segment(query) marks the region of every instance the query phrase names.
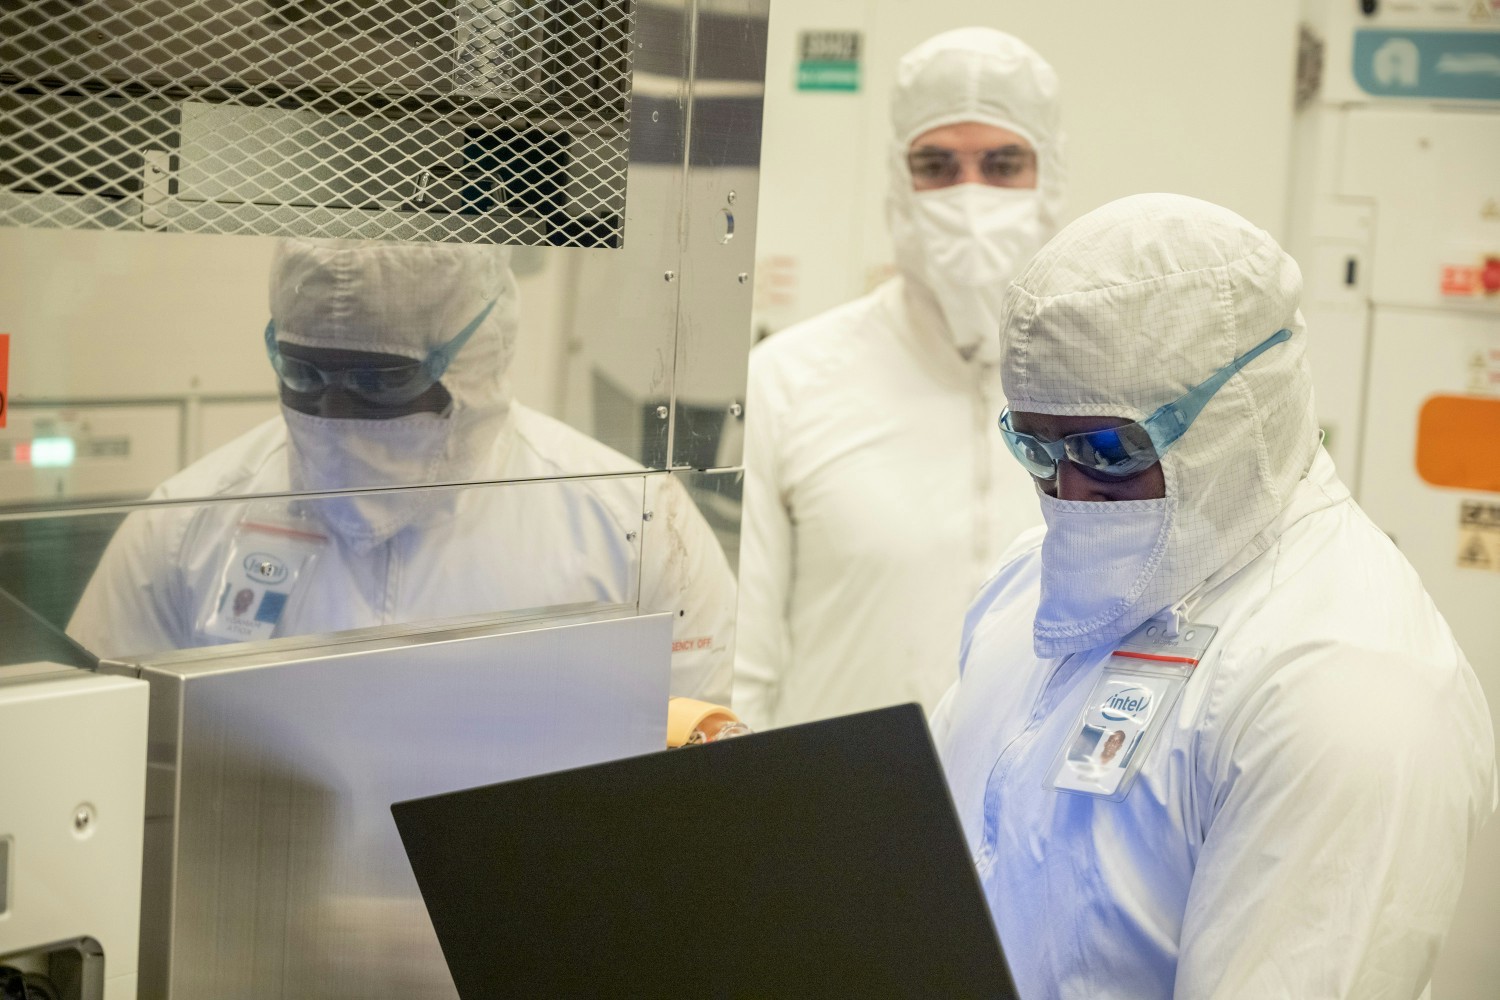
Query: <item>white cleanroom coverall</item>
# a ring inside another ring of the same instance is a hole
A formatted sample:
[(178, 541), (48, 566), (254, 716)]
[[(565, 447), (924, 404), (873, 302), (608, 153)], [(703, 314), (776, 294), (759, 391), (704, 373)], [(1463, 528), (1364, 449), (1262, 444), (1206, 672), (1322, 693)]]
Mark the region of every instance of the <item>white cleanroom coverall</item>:
[[(746, 468), (734, 708), (755, 727), (783, 725), (911, 700), (930, 708), (952, 681), (963, 608), (1016, 533), (1038, 521), (1029, 482), (1004, 452), (995, 423), (1003, 404), (995, 362), (998, 298), (1009, 279), (1057, 226), (1064, 186), (1056, 77), (1042, 58), (1018, 40), (990, 29), (960, 29), (929, 39), (901, 60), (892, 106), (891, 187), (888, 210), (900, 273), (865, 297), (775, 335), (752, 350), (747, 394)], [(975, 184), (916, 192), (905, 156), (913, 139), (935, 127), (973, 121), (1010, 130), (1029, 140), (1039, 161), (1036, 189), (1001, 189)]]
[(963, 610), (1020, 528), (1037, 522), (1033, 490), (994, 432), (1002, 404), (996, 370), (967, 363), (946, 343), (937, 314), (898, 277), (864, 298), (776, 336), (752, 352), (747, 407), (747, 471), (735, 711), (765, 725), (782, 725), (909, 700), (932, 706), (952, 682)]
[[(281, 340), (316, 347), (340, 346), (419, 358), (454, 335), (491, 300), (497, 304), (440, 380), (454, 398), (450, 412), (372, 421), (313, 417), (289, 410), (206, 456), (160, 486), (152, 499), (221, 498), (217, 503), (149, 508), (130, 514), (112, 540), (67, 629), (95, 654), (113, 657), (223, 642), (203, 632), (203, 609), (219, 586), (237, 528), (253, 505), (226, 499), (240, 495), (434, 481), (499, 481), (626, 472), (641, 467), (583, 434), (511, 400), (504, 374), (516, 336), (515, 286), (502, 251), (450, 245), (367, 245), (292, 240), (279, 246), (272, 276), (272, 314)], [(735, 585), (717, 539), (674, 477), (636, 476), (356, 495), (334, 507), (327, 498), (304, 503), (328, 539), (287, 606), (276, 635), (303, 634), (585, 602), (638, 603), (642, 610), (675, 612), (672, 693), (724, 703), (730, 692)]]
[[(1476, 677), (1407, 561), (1354, 503), (1317, 441), (1296, 267), (1265, 234), (1222, 209), (1175, 196), (1142, 196), (1107, 205), (1065, 229), (1015, 282), (1005, 318), (1003, 376), (1016, 412), (1142, 419), (1282, 327), (1294, 332), (1228, 381), (1161, 461), (1167, 495), (1160, 501), (1060, 501), (1046, 495), (1050, 529), (1024, 537), (972, 606), (965, 622), (959, 680), (931, 720), (954, 797), (1020, 996), (1047, 998), (1414, 998), (1423, 995), (1461, 887), (1467, 846), (1495, 805), (1494, 735)], [(1138, 781), (1120, 802), (1054, 790), (1051, 778), (1123, 628), (1176, 607), (1182, 621), (1219, 629), (1142, 762)], [(1137, 552), (1113, 529), (1165, 510)], [(1064, 630), (1049, 603), (1074, 610), (1091, 630)], [(1077, 550), (1097, 567), (1099, 584), (1068, 572)]]

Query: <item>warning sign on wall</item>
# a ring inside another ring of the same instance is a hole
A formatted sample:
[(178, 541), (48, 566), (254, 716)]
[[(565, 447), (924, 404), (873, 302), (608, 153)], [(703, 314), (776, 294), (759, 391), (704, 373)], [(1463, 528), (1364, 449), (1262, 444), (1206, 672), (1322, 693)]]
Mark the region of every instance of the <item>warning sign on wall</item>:
[(1500, 572), (1500, 503), (1476, 501), (1462, 501), (1460, 508), (1459, 540), (1457, 561), (1460, 568)]
[(1500, 396), (1500, 348), (1493, 348), (1487, 351), (1475, 351), (1468, 362), (1468, 391), (1472, 394), (1480, 394), (1491, 393)]
[[(1485, 298), (1500, 296), (1500, 256), (1488, 255), (1470, 263), (1450, 263), (1441, 265), (1440, 289), (1444, 297)], [(1500, 73), (1500, 63), (1496, 70)]]

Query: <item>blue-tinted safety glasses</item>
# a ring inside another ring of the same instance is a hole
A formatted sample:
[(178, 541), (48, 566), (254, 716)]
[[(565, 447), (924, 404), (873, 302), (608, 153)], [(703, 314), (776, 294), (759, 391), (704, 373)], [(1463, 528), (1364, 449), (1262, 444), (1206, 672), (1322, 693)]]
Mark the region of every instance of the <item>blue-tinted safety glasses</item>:
[(1002, 434), (1011, 452), (1034, 478), (1052, 481), (1057, 475), (1059, 461), (1067, 460), (1091, 477), (1106, 481), (1126, 479), (1159, 462), (1170, 446), (1182, 436), (1210, 399), (1229, 379), (1270, 347), (1291, 339), (1291, 330), (1282, 329), (1230, 363), (1177, 399), (1160, 407), (1146, 419), (1111, 428), (1073, 434), (1056, 441), (1045, 441), (1011, 429), (1009, 407), (1001, 413), (1000, 424)]
[(432, 387), (444, 374), (457, 354), (490, 313), (497, 300), (492, 300), (453, 339), (433, 349), (422, 361), (412, 360), (389, 366), (357, 366), (329, 371), (304, 360), (282, 354), (276, 340), (274, 319), (265, 327), (265, 344), (270, 361), (281, 382), (294, 393), (301, 395), (319, 395), (336, 386), (371, 403), (386, 405), (398, 405), (411, 402)]

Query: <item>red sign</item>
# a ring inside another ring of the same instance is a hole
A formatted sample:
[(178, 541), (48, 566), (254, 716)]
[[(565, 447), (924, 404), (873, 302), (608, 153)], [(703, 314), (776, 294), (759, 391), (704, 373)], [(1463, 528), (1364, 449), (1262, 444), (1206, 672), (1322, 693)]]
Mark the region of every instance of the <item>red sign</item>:
[(0, 428), (5, 428), (8, 409), (9, 396), (8, 389), (8, 382), (9, 334), (0, 334)]
[(1445, 296), (1469, 297), (1482, 295), (1492, 296), (1500, 292), (1500, 257), (1486, 256), (1479, 265), (1443, 265), (1441, 275), (1441, 293)]
[(1479, 273), (1479, 281), (1486, 294), (1493, 294), (1500, 291), (1500, 257), (1490, 257), (1485, 262)]
[(1478, 286), (1479, 269), (1471, 266), (1455, 265), (1445, 265), (1442, 269), (1441, 291), (1444, 296), (1470, 296), (1476, 293)]

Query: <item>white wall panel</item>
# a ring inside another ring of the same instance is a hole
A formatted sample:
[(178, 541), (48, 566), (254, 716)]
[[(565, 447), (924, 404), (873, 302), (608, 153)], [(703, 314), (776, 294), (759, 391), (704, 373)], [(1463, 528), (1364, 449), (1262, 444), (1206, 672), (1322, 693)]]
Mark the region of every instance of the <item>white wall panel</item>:
[[(1181, 192), (1224, 204), (1281, 237), (1284, 230), (1296, 41), (1297, 5), (1291, 0), (1235, 5), (1166, 0), (1121, 4), (1060, 0), (1043, 4), (1004, 0), (799, 0), (773, 4), (770, 27), (757, 286), (758, 327), (778, 329), (859, 294), (885, 274), (891, 260), (884, 219), (889, 140), (888, 104), (897, 58), (919, 41), (942, 30), (972, 24), (993, 26), (1023, 38), (1053, 64), (1062, 79), (1069, 179), (1069, 219), (1121, 196), (1147, 191)], [(856, 93), (796, 91), (798, 32), (827, 29), (854, 30), (865, 36), (861, 89)]]

